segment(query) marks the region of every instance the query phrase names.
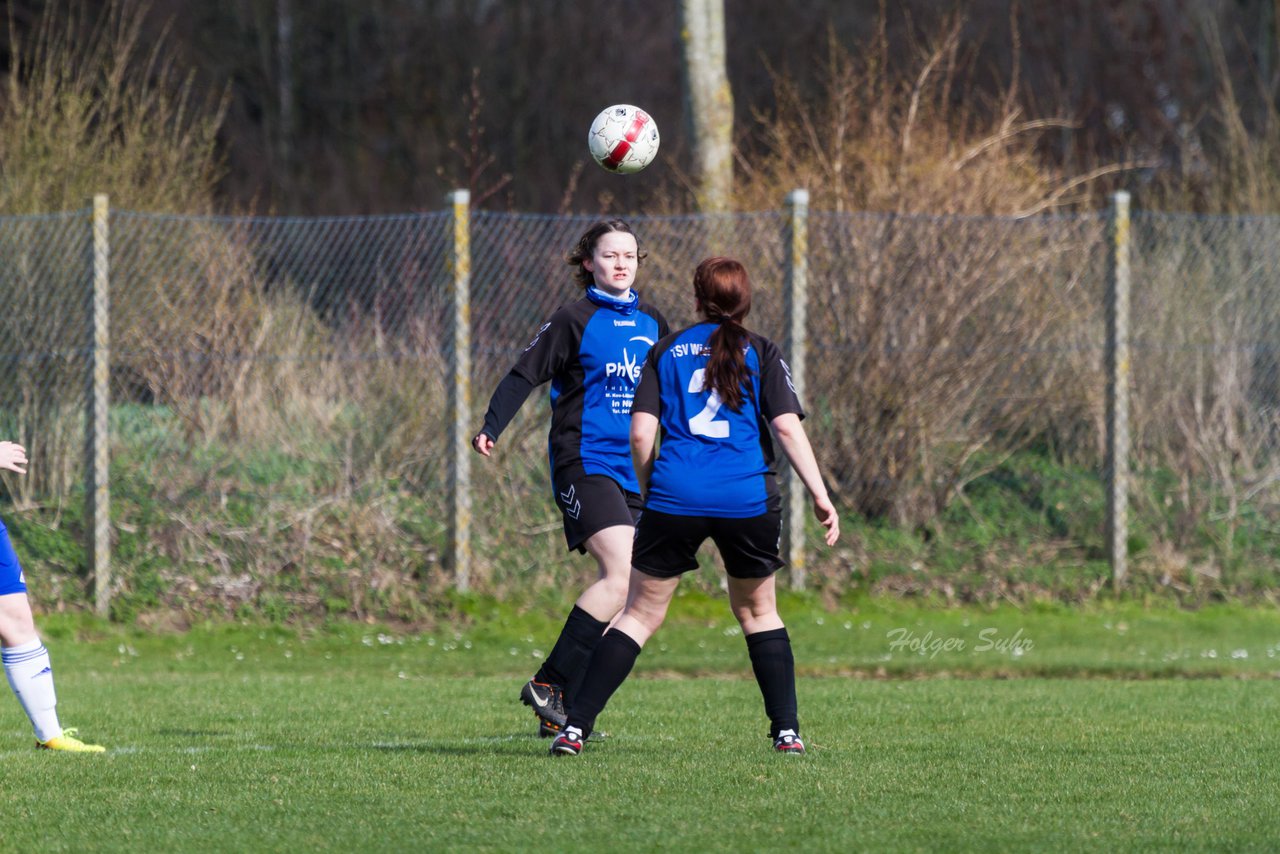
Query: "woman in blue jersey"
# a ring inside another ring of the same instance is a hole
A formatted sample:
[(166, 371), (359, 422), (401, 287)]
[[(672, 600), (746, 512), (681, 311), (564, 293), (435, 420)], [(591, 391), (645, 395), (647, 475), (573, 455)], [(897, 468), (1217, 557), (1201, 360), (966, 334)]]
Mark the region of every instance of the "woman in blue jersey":
[[(103, 753), (104, 747), (84, 743), (75, 737), (75, 730), (61, 728), (56, 711), (56, 698), (49, 655), (36, 631), (24, 576), (5, 526), (0, 522), (0, 655), (8, 682), (32, 724), (38, 748), (69, 752)], [(0, 441), (0, 469), (25, 474), (28, 460), (24, 446), (10, 441)]]
[[(745, 267), (736, 260), (715, 256), (699, 264), (693, 282), (697, 311), (705, 321), (661, 339), (648, 354), (633, 403), (631, 433), (632, 455), (645, 500), (633, 550), (633, 570), (625, 609), (597, 646), (582, 686), (570, 700), (566, 725), (550, 746), (552, 755), (577, 755), (603, 707), (628, 675), (645, 642), (662, 623), (681, 574), (697, 567), (696, 551), (708, 537), (717, 545), (727, 571), (730, 606), (743, 631), (753, 669), (762, 694), (775, 750), (801, 754), (792, 648), (776, 606), (774, 574), (784, 563), (779, 554), (781, 507), (776, 481), (770, 427), (809, 494), (829, 546), (838, 540), (838, 520), (801, 421), (803, 412), (777, 345), (742, 326), (751, 306), (751, 287)], [(659, 428), (662, 435), (659, 454), (653, 449)]]
[(566, 257), (585, 295), (556, 311), (540, 329), (494, 392), (482, 428), (473, 439), (473, 450), (489, 458), (503, 430), (535, 387), (549, 380), (552, 410), (549, 449), (553, 494), (562, 515), (567, 548), (590, 554), (598, 564), (598, 578), (579, 597), (546, 661), (522, 688), (520, 698), (540, 719), (540, 735), (552, 735), (564, 725), (565, 695), (571, 696), (603, 631), (625, 604), (635, 523), (642, 507), (628, 442), (631, 406), (640, 366), (654, 342), (668, 333), (668, 323), (658, 311), (641, 301), (633, 286), (643, 254), (630, 227), (619, 219), (593, 224)]

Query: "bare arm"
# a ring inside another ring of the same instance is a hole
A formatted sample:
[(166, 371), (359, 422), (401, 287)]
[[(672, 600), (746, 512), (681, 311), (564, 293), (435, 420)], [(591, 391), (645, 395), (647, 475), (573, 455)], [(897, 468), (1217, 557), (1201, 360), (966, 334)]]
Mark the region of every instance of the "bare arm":
[(655, 456), (655, 443), (659, 422), (658, 418), (650, 413), (633, 411), (631, 418), (630, 441), (633, 464), (640, 485), (641, 495), (646, 494)]
[(772, 426), (784, 452), (812, 499), (815, 516), (826, 529), (825, 541), (829, 546), (835, 544), (839, 536), (839, 524), (838, 515), (829, 497), (808, 438), (798, 415), (791, 413), (785, 413), (773, 419)]

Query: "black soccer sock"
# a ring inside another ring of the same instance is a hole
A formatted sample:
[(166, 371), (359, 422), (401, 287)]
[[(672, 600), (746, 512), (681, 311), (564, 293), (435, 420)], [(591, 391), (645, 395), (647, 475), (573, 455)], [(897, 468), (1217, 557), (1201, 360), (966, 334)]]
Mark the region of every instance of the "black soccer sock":
[(566, 690), (579, 683), (608, 623), (596, 619), (576, 604), (572, 609), (551, 652), (534, 677), (535, 681), (557, 685)]
[(779, 731), (789, 729), (799, 732), (794, 659), (788, 633), (786, 628), (757, 632), (745, 637), (752, 666), (763, 697), (766, 713), (771, 723), (770, 738), (776, 738)]
[(571, 699), (567, 714), (567, 726), (577, 726), (587, 736), (592, 731), (597, 716), (630, 673), (642, 647), (631, 637), (618, 629), (614, 628), (606, 632), (591, 658), (587, 672), (577, 696)]

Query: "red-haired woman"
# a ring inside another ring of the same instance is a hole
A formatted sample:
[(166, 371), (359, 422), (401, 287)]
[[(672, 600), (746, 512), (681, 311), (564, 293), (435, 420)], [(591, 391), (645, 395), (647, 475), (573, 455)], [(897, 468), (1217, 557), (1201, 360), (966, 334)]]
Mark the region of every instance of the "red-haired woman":
[[(568, 706), (566, 727), (551, 744), (551, 755), (577, 755), (603, 707), (631, 670), (644, 644), (662, 623), (681, 574), (696, 568), (696, 550), (709, 537), (716, 544), (727, 570), (730, 605), (743, 630), (753, 670), (762, 693), (774, 748), (784, 753), (804, 753), (799, 731), (792, 648), (776, 606), (774, 573), (785, 564), (778, 553), (782, 509), (776, 482), (770, 426), (809, 494), (829, 546), (838, 541), (838, 520), (801, 421), (803, 412), (777, 345), (742, 326), (751, 306), (751, 285), (743, 264), (727, 257), (704, 259), (695, 272), (693, 288), (701, 323), (661, 339), (648, 354), (632, 407), (631, 451), (645, 501), (633, 548), (631, 581), (625, 609), (597, 646), (583, 684)], [(659, 426), (663, 432), (659, 454), (653, 450)]]

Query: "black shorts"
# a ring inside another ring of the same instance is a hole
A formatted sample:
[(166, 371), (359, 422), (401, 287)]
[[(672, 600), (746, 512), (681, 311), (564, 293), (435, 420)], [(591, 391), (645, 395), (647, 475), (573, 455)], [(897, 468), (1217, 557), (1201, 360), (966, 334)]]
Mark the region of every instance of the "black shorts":
[(555, 482), (555, 500), (562, 514), (567, 549), (586, 553), (585, 542), (590, 536), (608, 527), (623, 525), (634, 527), (639, 519), (643, 505), (640, 495), (623, 489), (613, 478), (605, 475), (586, 475), (577, 480), (564, 485)]
[(635, 569), (659, 578), (669, 578), (697, 568), (696, 551), (709, 536), (718, 548), (729, 576), (742, 579), (768, 577), (785, 565), (780, 556), (781, 513), (778, 507), (756, 517), (730, 518), (672, 515), (649, 509), (645, 510), (638, 524), (633, 550), (632, 564)]

